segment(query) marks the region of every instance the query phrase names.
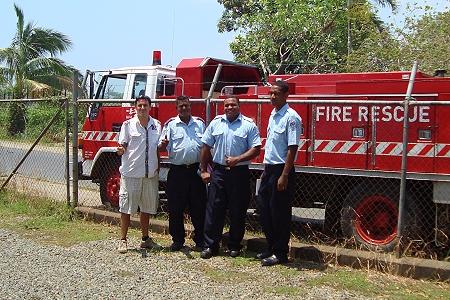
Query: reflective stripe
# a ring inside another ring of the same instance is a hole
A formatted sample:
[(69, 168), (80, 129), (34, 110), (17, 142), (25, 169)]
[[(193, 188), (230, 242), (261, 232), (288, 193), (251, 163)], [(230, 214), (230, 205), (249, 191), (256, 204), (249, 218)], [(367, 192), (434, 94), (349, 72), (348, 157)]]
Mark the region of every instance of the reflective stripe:
[[(367, 150), (367, 143), (363, 141), (350, 141), (328, 140), (315, 140), (314, 152), (347, 154), (366, 154)], [(450, 158), (450, 144), (411, 143), (408, 143), (408, 156), (419, 157), (439, 157)], [(402, 156), (402, 143), (398, 142), (377, 142), (376, 147), (376, 155)], [(88, 131), (84, 131), (82, 135), (82, 139), (88, 141), (118, 141), (118, 132)], [(306, 151), (309, 140), (301, 139), (298, 151)], [(263, 150), (265, 145), (266, 139), (262, 137)], [(311, 146), (309, 150), (311, 152)]]
[[(319, 140), (315, 140), (314, 152), (325, 153), (355, 154), (366, 154), (367, 150), (367, 146), (366, 142), (356, 141)], [(408, 143), (408, 156), (417, 157), (450, 157), (450, 144), (441, 144), (419, 143)], [(377, 142), (376, 147), (376, 155), (395, 156), (402, 156), (402, 143), (392, 142)]]
[(112, 132), (94, 131), (84, 131), (82, 134), (82, 139), (86, 141), (117, 141), (119, 133), (117, 132)]

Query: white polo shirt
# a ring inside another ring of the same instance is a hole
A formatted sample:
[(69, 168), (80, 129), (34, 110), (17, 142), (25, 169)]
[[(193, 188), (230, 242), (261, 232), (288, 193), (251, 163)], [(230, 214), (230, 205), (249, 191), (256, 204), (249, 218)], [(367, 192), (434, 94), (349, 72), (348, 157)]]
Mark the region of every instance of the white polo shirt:
[(124, 122), (122, 125), (118, 140), (119, 144), (123, 144), (127, 145), (124, 153), (121, 158), (122, 163), (119, 169), (120, 172), (123, 176), (136, 178), (149, 177), (149, 178), (157, 175), (158, 160), (157, 159), (157, 146), (161, 131), (161, 125), (159, 121), (149, 116), (149, 121), (146, 128), (141, 125), (137, 116), (134, 117)]

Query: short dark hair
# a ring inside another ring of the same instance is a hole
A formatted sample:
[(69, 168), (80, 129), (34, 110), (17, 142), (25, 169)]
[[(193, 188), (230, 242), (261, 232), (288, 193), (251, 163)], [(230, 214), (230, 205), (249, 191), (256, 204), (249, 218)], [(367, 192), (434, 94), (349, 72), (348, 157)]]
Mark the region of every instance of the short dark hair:
[(190, 99), (189, 97), (184, 95), (179, 95), (181, 96), (177, 96), (176, 99), (176, 105), (178, 105), (178, 102), (183, 101), (188, 101), (188, 103)]
[(225, 101), (227, 99), (235, 99), (238, 105), (240, 105), (240, 99), (236, 96), (232, 95), (234, 96), (229, 96), (223, 100)]
[(143, 95), (139, 95), (135, 100), (134, 104), (135, 102), (135, 106), (139, 100), (146, 100), (150, 106), (151, 102), (151, 98), (149, 96)]
[(274, 82), (273, 81), (272, 85), (275, 86), (279, 87), (281, 91), (281, 92), (285, 93), (289, 91), (289, 86), (287, 82), (283, 80), (278, 80)]

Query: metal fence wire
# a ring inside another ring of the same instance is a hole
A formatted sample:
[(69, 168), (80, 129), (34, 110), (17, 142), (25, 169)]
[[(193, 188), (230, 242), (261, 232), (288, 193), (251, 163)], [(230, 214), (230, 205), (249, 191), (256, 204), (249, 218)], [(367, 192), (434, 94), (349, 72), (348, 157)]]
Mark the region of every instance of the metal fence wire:
[[(292, 240), (316, 244), (324, 244), (375, 250), (392, 251), (399, 245), (403, 254), (431, 258), (444, 258), (449, 256), (450, 215), (450, 176), (448, 170), (450, 151), (448, 131), (437, 126), (450, 111), (450, 103), (436, 102), (412, 102), (409, 107), (408, 142), (405, 147), (407, 156), (407, 170), (405, 182), (404, 206), (400, 208), (402, 153), (403, 106), (402, 102), (369, 101), (358, 103), (350, 101), (308, 102), (290, 101), (290, 106), (299, 112), (305, 124), (311, 124), (310, 128), (304, 127), (296, 161), (295, 192), (292, 214)], [(120, 179), (118, 168), (121, 159), (114, 153), (124, 111), (132, 109), (132, 105), (124, 106), (116, 101), (92, 102), (95, 100), (80, 100), (72, 104), (77, 106), (79, 119), (73, 124), (80, 133), (80, 149), (75, 157), (83, 173), (73, 175), (72, 181), (78, 181), (76, 194), (77, 205), (112, 210), (117, 210)], [(65, 121), (73, 122), (72, 105), (69, 120), (64, 120), (64, 112), (49, 129), (24, 163), (15, 173), (7, 188), (64, 201), (69, 201), (65, 179), (65, 153), (70, 144), (65, 144)], [(35, 134), (30, 131), (39, 132), (53, 116), (50, 112), (56, 110), (60, 105), (58, 101), (35, 102), (21, 101), (27, 112), (25, 131), (15, 136), (8, 134), (6, 125), (0, 128), (0, 171), (2, 183), (15, 167), (34, 140)], [(246, 229), (249, 233), (261, 234), (255, 190), (263, 168), (261, 155), (251, 166), (251, 178), (250, 183), (252, 195), (247, 215)], [(167, 208), (165, 176), (168, 165), (164, 162), (161, 169), (159, 218), (167, 218)], [(113, 109), (115, 118), (111, 122), (111, 126), (95, 131), (88, 126), (101, 114), (105, 114), (108, 109)], [(262, 111), (269, 104), (241, 101), (241, 112)], [(0, 116), (3, 125), (8, 120), (9, 106), (13, 101), (0, 101)], [(263, 138), (266, 132), (267, 120), (256, 120)], [(398, 243), (398, 223), (402, 216), (401, 242)], [(157, 100), (151, 113), (157, 111), (159, 104)], [(359, 122), (349, 122), (349, 118), (356, 118)], [(102, 146), (102, 155), (97, 153)], [(186, 214), (186, 223), (191, 222)], [(216, 109), (213, 102), (212, 111)]]
[(0, 128), (0, 188), (13, 190), (39, 197), (53, 199), (59, 201), (67, 201), (67, 155), (65, 143), (66, 139), (66, 123), (65, 108), (68, 101), (65, 97), (56, 96), (51, 98), (29, 99), (0, 99), (0, 118), (2, 126)]

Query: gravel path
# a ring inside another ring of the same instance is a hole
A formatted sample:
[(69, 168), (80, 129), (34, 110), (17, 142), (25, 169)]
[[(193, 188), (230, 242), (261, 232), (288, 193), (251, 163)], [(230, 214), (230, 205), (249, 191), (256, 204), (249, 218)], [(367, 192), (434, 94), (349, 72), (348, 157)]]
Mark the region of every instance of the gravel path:
[[(338, 291), (331, 288), (312, 288), (305, 284), (305, 280), (320, 276), (323, 272), (318, 270), (319, 266), (293, 264), (263, 269), (257, 261), (237, 260), (221, 256), (206, 260), (198, 259), (198, 253), (155, 251), (143, 252), (136, 248), (123, 255), (115, 252), (116, 240), (105, 240), (79, 244), (68, 248), (40, 243), (23, 237), (8, 230), (0, 229), (0, 299), (182, 299), (294, 299), (361, 299), (363, 298), (345, 291)], [(291, 295), (275, 291), (281, 287), (302, 287), (302, 293)], [(131, 240), (131, 247), (140, 245), (138, 240)]]

